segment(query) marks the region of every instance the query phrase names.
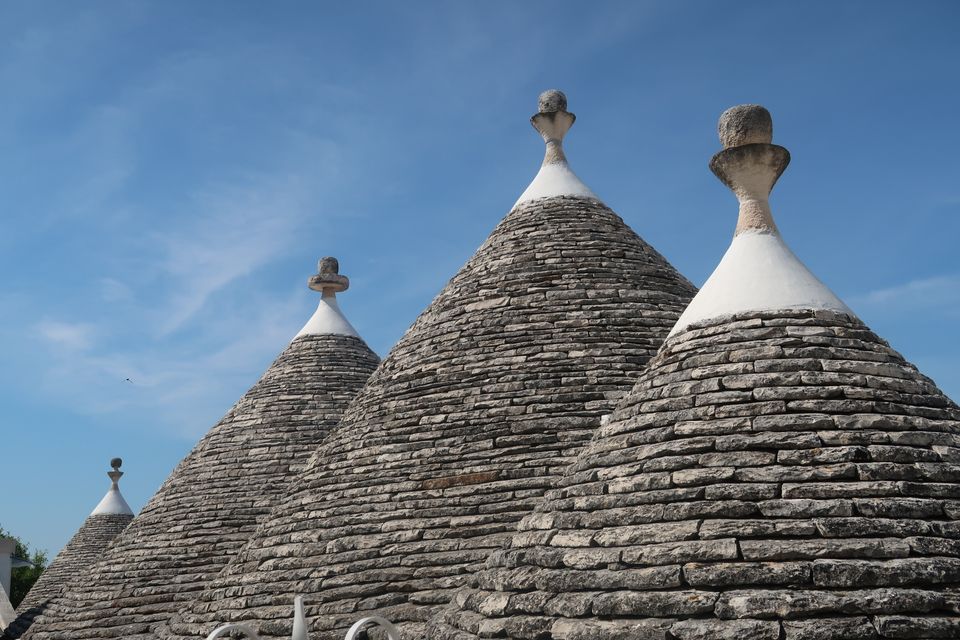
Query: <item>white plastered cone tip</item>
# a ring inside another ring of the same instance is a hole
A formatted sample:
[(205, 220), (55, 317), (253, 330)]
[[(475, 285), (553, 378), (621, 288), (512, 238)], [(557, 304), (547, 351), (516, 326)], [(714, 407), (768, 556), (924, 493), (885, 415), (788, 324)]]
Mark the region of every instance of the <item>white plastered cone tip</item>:
[(853, 315), (852, 311), (802, 263), (785, 243), (779, 233), (766, 231), (745, 231), (736, 236), (719, 264), (678, 320), (670, 335), (675, 334), (690, 325), (712, 319), (750, 311), (762, 311), (798, 309), (815, 309), (830, 310)]
[(546, 146), (545, 156), (540, 169), (534, 179), (513, 206), (526, 202), (545, 198), (566, 196), (593, 199), (598, 199), (592, 190), (576, 176), (569, 166), (562, 148), (563, 138), (575, 120), (575, 115), (566, 111), (567, 103), (565, 95), (557, 90), (549, 90), (539, 96), (539, 112), (531, 118), (531, 123), (544, 139)]
[(295, 338), (307, 335), (322, 335), (327, 334), (360, 337), (358, 333), (343, 314), (337, 302), (335, 294), (324, 295), (321, 299), (315, 312), (301, 330), (296, 334)]
[(598, 199), (589, 187), (579, 179), (566, 162), (543, 165), (534, 179), (513, 206), (526, 202), (544, 198), (565, 196)]
[(746, 312), (807, 309), (832, 311), (855, 315), (844, 303), (804, 265), (785, 243), (774, 223), (768, 200), (771, 189), (789, 162), (789, 151), (772, 143), (772, 121), (767, 110), (758, 105), (742, 105), (728, 110), (721, 116), (718, 130), (724, 150), (715, 155), (710, 165), (715, 174), (734, 191), (740, 202), (740, 212), (734, 239), (718, 266), (678, 320), (669, 335), (674, 335), (690, 325)]

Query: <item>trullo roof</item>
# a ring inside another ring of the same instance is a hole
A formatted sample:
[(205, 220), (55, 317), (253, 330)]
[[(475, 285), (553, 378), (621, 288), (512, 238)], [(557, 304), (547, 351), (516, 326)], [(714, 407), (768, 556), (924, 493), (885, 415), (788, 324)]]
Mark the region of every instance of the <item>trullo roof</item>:
[(120, 492), (118, 482), (123, 473), (119, 470), (122, 463), (121, 458), (113, 458), (111, 462), (112, 470), (108, 472), (111, 482), (110, 488), (68, 543), (45, 569), (17, 609), (17, 618), (4, 631), (8, 637), (15, 638), (23, 634), (30, 626), (35, 618), (45, 610), (49, 602), (59, 595), (70, 584), (85, 577), (93, 565), (101, 558), (110, 542), (126, 528), (135, 516)]
[(696, 289), (572, 175), (560, 143), (574, 119), (561, 92), (546, 92), (532, 121), (547, 143), (544, 169), (555, 174), (542, 185), (543, 169), (534, 184), (401, 339), (354, 402), (333, 437), (320, 447), (311, 465), (247, 548), (168, 629), (174, 635), (196, 637), (223, 623), (242, 620), (267, 637), (289, 637), (293, 595), (302, 592), (313, 639), (342, 638), (350, 624), (367, 612), (378, 612), (400, 626), (406, 640), (422, 637), (426, 621), (509, 535), (577, 453), (661, 343)]
[[(700, 640), (711, 639), (772, 640), (960, 637), (960, 410), (927, 379), (851, 314), (813, 276), (802, 276), (807, 285), (786, 291), (769, 290), (777, 302), (740, 290), (753, 281), (720, 280), (741, 306), (700, 313), (667, 340), (628, 396), (537, 509), (523, 521), (508, 545), (493, 554), (476, 579), (433, 624), (430, 640), (497, 638), (552, 640)], [(785, 149), (770, 144), (771, 121), (765, 109), (751, 105), (728, 111), (720, 121), (725, 146), (710, 166), (736, 193), (741, 203), (737, 238), (758, 234), (780, 242), (766, 196), (790, 159)], [(771, 243), (768, 252), (758, 251), (738, 273), (763, 269), (770, 255), (784, 259), (776, 273), (790, 282), (809, 271)]]
[[(202, 439), (178, 466), (123, 534), (117, 538), (84, 581), (76, 584), (51, 604), (49, 612), (37, 619), (26, 638), (68, 638), (149, 637), (150, 627), (168, 617), (208, 583), (242, 546), (319, 444), (337, 424), (345, 408), (378, 364), (378, 358), (344, 321), (308, 324), (276, 359), (260, 379)], [(323, 294), (321, 306), (329, 307), (335, 293), (346, 288), (348, 279), (338, 274), (338, 261), (325, 257), (309, 285)]]

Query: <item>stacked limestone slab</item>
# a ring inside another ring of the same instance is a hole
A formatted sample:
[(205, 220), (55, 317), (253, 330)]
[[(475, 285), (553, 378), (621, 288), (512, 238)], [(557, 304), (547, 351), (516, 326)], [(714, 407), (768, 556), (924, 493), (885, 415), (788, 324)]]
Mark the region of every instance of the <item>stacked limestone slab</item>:
[(341, 315), (332, 295), (346, 287), (346, 279), (336, 273), (336, 260), (325, 259), (310, 286), (325, 292), (315, 317), (278, 357), (258, 381), (188, 454), (122, 535), (115, 540), (102, 560), (89, 570), (84, 580), (75, 584), (51, 604), (47, 613), (37, 619), (24, 637), (38, 639), (67, 638), (150, 637), (150, 627), (167, 618), (195, 596), (239, 550), (291, 482), (292, 477), (304, 468), (311, 453), (336, 425), (345, 408), (376, 367), (379, 360)]
[(61, 594), (67, 585), (85, 576), (89, 570), (104, 554), (110, 542), (122, 532), (134, 518), (134, 514), (119, 492), (118, 481), (123, 472), (118, 471), (122, 461), (115, 457), (112, 471), (108, 473), (112, 482), (108, 492), (74, 535), (44, 571), (17, 609), (17, 617), (4, 631), (8, 637), (16, 638), (23, 634), (37, 616), (43, 613), (49, 602)]
[(484, 570), (431, 625), (430, 640), (493, 638), (576, 640), (803, 640), (960, 637), (960, 409), (849, 311), (786, 250), (770, 215), (767, 194), (789, 159), (786, 150), (769, 143), (769, 114), (754, 105), (729, 111), (720, 123), (726, 149), (715, 157), (711, 167), (736, 193), (742, 203), (737, 235), (731, 248), (632, 391), (534, 513), (524, 519), (506, 547), (492, 554)]
[(312, 639), (343, 638), (347, 627), (365, 614), (380, 613), (399, 625), (405, 640), (423, 637), (426, 622), (511, 534), (518, 522), (553, 484), (654, 353), (696, 290), (575, 177), (563, 158), (559, 140), (573, 119), (555, 92), (545, 95), (534, 123), (547, 140), (547, 160), (530, 189), (401, 339), (347, 412), (338, 430), (320, 447), (312, 463), (254, 539), (197, 600), (160, 635), (198, 638), (224, 622), (244, 621), (265, 637), (289, 637), (293, 596), (303, 593)]

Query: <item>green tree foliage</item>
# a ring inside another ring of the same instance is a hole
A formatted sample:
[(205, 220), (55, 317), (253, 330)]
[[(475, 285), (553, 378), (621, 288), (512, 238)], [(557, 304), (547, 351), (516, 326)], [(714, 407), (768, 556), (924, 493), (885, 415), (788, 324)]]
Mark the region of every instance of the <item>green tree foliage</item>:
[(6, 537), (13, 538), (16, 543), (15, 556), (30, 560), (34, 566), (16, 568), (12, 570), (10, 600), (13, 607), (16, 608), (24, 598), (45, 569), (48, 561), (46, 550), (35, 550), (31, 553), (29, 545), (16, 536), (6, 531), (0, 525), (0, 537)]

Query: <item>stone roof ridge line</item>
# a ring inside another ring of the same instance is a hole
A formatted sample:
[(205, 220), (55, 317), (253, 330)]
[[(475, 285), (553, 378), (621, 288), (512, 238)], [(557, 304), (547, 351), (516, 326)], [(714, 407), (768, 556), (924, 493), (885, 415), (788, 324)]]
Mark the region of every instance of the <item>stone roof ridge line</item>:
[(566, 196), (600, 200), (590, 188), (579, 179), (569, 167), (562, 145), (563, 139), (576, 120), (576, 115), (567, 111), (567, 98), (562, 91), (554, 89), (541, 92), (538, 101), (538, 112), (530, 118), (530, 122), (542, 137), (546, 145), (545, 154), (540, 170), (534, 179), (516, 202), (514, 207), (526, 202), (545, 198)]
[(321, 298), (313, 315), (299, 332), (295, 335), (294, 340), (302, 336), (328, 334), (349, 336), (360, 338), (359, 334), (346, 318), (340, 308), (336, 298), (336, 294), (345, 291), (349, 288), (349, 279), (339, 273), (339, 261), (334, 257), (322, 257), (318, 262), (318, 273), (309, 278), (308, 285), (310, 289), (321, 292)]
[(719, 264), (679, 319), (669, 335), (674, 335), (692, 324), (745, 312), (796, 309), (827, 310), (855, 316), (853, 312), (821, 281), (805, 266), (784, 241), (775, 222), (769, 202), (771, 190), (790, 162), (790, 153), (786, 148), (772, 143), (773, 125), (769, 111), (760, 105), (746, 104), (729, 108), (719, 118), (718, 133), (723, 149), (712, 157), (709, 165), (711, 170), (736, 196), (739, 202), (738, 219), (732, 242)]
[(111, 481), (111, 485), (107, 492), (95, 508), (90, 515), (134, 515), (134, 513), (122, 495), (118, 484), (120, 479), (124, 474), (120, 469), (122, 462), (122, 458), (116, 457), (111, 460), (110, 464), (112, 468), (107, 474)]

